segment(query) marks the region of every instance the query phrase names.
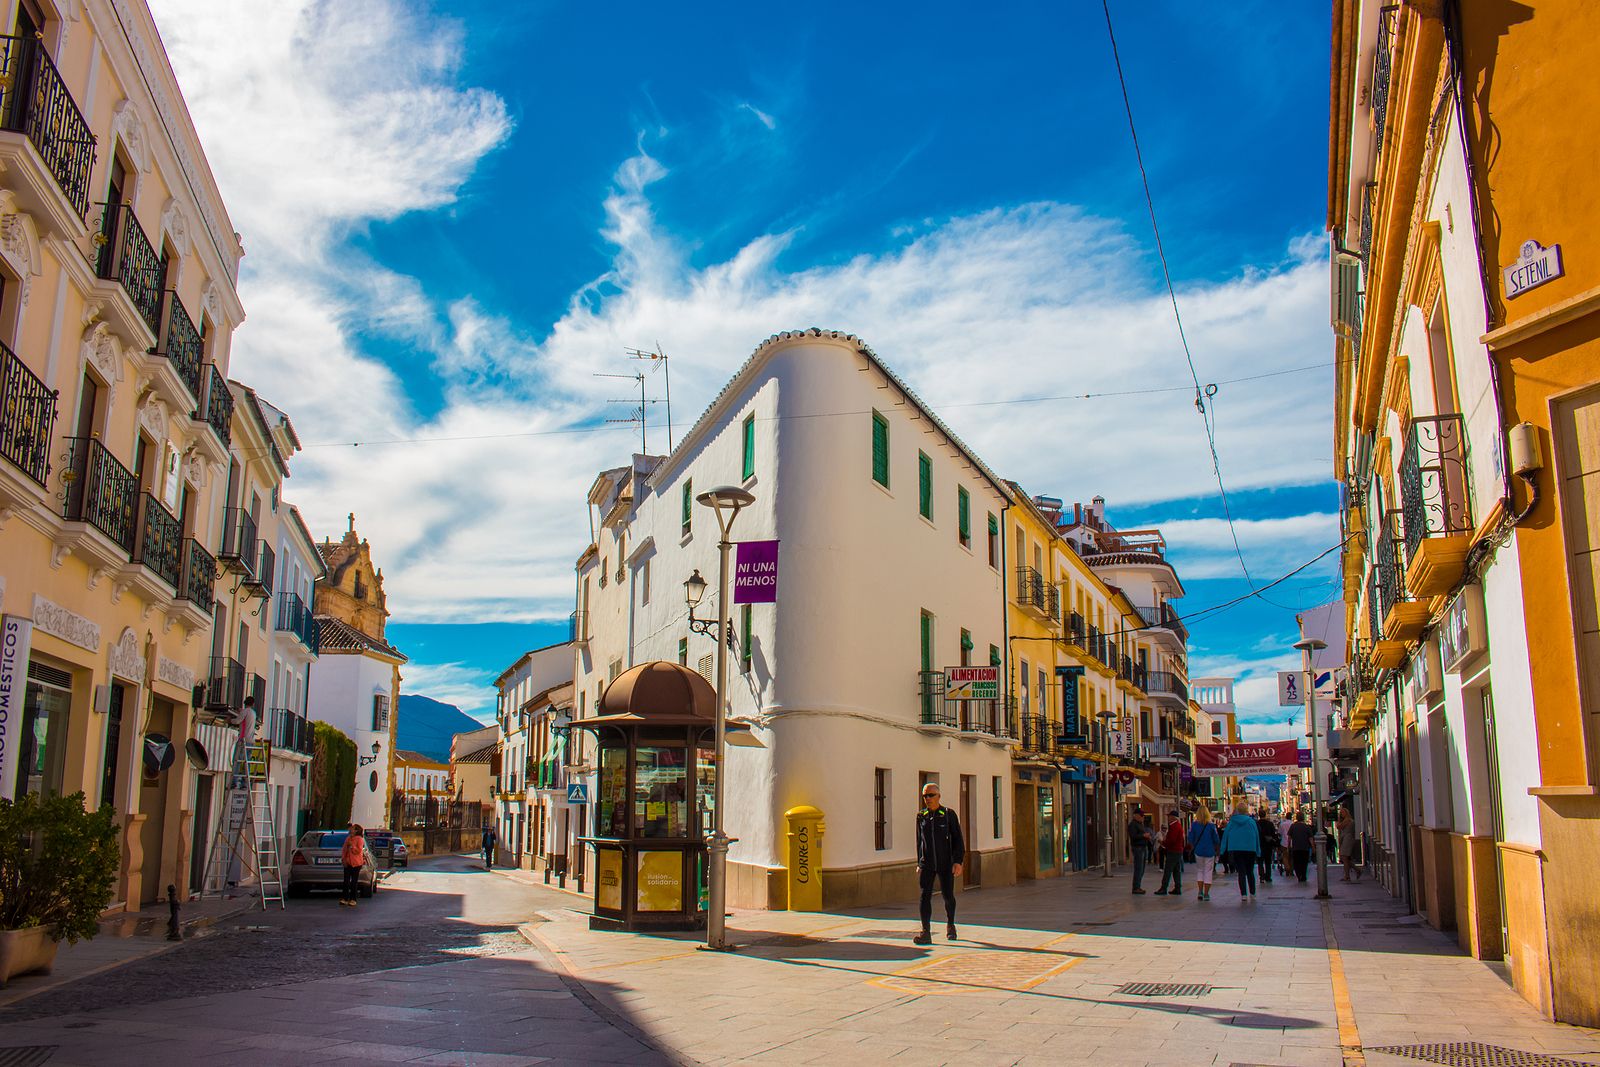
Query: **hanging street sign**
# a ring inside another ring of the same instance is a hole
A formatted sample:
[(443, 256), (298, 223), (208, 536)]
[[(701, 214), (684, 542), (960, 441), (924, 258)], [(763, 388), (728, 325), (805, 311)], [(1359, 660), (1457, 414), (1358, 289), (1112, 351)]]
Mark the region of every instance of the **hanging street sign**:
[(1298, 744), (1292, 740), (1282, 741), (1228, 744), (1197, 744), (1194, 749), (1195, 755), (1194, 774), (1199, 777), (1239, 776), (1257, 774), (1280, 774), (1298, 770), (1301, 765)]
[(1303, 685), (1304, 680), (1302, 672), (1296, 671), (1279, 671), (1278, 676), (1278, 686), (1280, 702), (1280, 706), (1300, 706), (1304, 704), (1305, 700)]
[(779, 540), (741, 542), (736, 545), (733, 604), (776, 603)]
[(999, 668), (995, 666), (963, 666), (945, 668), (945, 700), (997, 700), (999, 696)]
[(1512, 299), (1564, 275), (1560, 245), (1556, 244), (1546, 248), (1533, 239), (1521, 244), (1519, 259), (1502, 270), (1506, 299)]
[(1062, 732), (1057, 742), (1069, 745), (1084, 745), (1087, 741), (1087, 733), (1083, 725), (1079, 705), (1079, 681), (1085, 672), (1083, 666), (1062, 666), (1054, 669), (1060, 683), (1062, 714)]

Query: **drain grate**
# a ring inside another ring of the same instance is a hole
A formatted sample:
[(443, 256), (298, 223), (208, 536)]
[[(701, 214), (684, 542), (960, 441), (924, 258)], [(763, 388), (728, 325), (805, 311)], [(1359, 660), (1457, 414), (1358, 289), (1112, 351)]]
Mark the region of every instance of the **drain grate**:
[(1127, 983), (1114, 990), (1118, 995), (1157, 997), (1191, 997), (1208, 995), (1213, 987), (1204, 984), (1168, 983)]
[(37, 1067), (49, 1060), (56, 1050), (58, 1046), (12, 1046), (10, 1047), (0, 1047), (0, 1067)]
[(1592, 1061), (1581, 1061), (1545, 1054), (1474, 1042), (1427, 1044), (1365, 1048), (1366, 1052), (1376, 1052), (1398, 1057), (1427, 1061), (1453, 1067), (1596, 1067)]

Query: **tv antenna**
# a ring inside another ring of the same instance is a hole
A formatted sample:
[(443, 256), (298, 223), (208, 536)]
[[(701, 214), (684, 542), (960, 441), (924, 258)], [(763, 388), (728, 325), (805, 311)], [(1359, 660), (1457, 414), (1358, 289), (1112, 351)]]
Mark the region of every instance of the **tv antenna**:
[(604, 421), (610, 423), (639, 423), (641, 430), (641, 453), (648, 453), (647, 440), (647, 422), (646, 415), (648, 403), (645, 392), (646, 376), (642, 373), (628, 374), (594, 373), (595, 377), (615, 379), (624, 379), (636, 382), (640, 392), (638, 400), (626, 399), (609, 399), (608, 404), (637, 404), (626, 418), (609, 418)]
[(650, 361), (652, 374), (657, 368), (663, 372), (668, 440), (668, 455), (673, 450), (673, 436), (670, 401), (670, 375), (669, 360), (657, 339), (654, 350), (647, 350), (635, 348), (625, 348), (624, 350), (629, 357), (636, 360)]

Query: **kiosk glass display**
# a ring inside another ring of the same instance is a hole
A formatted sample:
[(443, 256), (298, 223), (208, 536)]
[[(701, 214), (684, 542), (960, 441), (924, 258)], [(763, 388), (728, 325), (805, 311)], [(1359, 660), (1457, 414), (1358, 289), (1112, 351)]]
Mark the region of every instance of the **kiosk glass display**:
[(602, 747), (600, 754), (596, 833), (598, 837), (619, 839), (627, 836), (627, 768), (628, 752), (626, 747)]
[(640, 746), (635, 751), (634, 837), (643, 839), (680, 838), (692, 836), (689, 824), (687, 750), (680, 747)]

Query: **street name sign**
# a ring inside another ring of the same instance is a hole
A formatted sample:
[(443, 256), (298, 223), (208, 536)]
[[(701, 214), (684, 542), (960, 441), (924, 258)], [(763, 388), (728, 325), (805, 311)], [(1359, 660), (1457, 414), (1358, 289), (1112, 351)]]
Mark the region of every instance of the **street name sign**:
[(999, 668), (995, 666), (962, 666), (945, 668), (945, 699), (950, 700), (997, 700), (999, 696)]
[(1533, 239), (1521, 244), (1519, 258), (1512, 264), (1502, 269), (1506, 299), (1512, 299), (1564, 275), (1560, 245), (1556, 244), (1546, 248)]

